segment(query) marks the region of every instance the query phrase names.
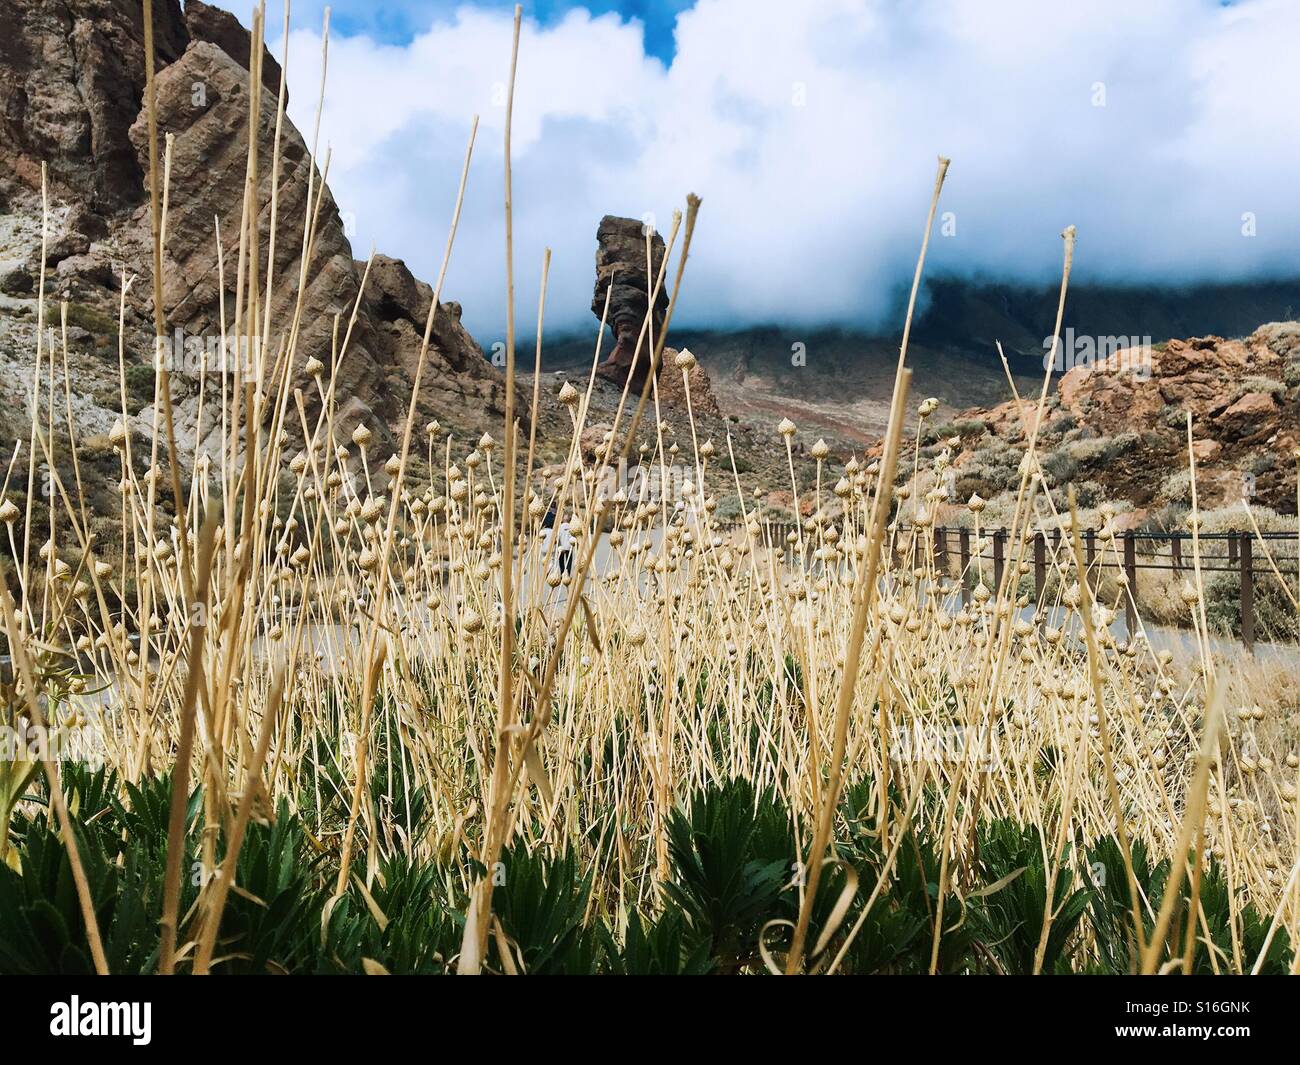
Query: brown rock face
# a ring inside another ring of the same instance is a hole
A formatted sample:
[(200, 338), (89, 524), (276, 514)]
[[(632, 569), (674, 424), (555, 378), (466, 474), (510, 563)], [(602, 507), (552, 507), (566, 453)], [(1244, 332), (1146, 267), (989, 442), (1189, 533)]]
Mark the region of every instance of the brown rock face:
[[(664, 260), (665, 244), (658, 232), (651, 233), (647, 251), (646, 226), (639, 220), (606, 215), (602, 219), (597, 230), (596, 280), (591, 309), (598, 319), (603, 316), (608, 299), (607, 321), (615, 335), (615, 346), (598, 371), (620, 385), (625, 382), (631, 369), (638, 339), (645, 324), (649, 303), (649, 295)], [(656, 301), (652, 321), (656, 339), (669, 302), (665, 284)], [(643, 343), (634, 385), (640, 387), (651, 353), (649, 336)]]
[(1265, 439), (1276, 431), (1278, 406), (1271, 394), (1249, 391), (1215, 418), (1215, 425), (1225, 437), (1249, 443)]
[(677, 349), (665, 347), (657, 383), (658, 395), (661, 403), (682, 408), (687, 408), (688, 397), (686, 385), (689, 384), (689, 407), (694, 412), (721, 416), (722, 412), (707, 373), (698, 362), (686, 372), (687, 381), (683, 381), (683, 371), (676, 364)]
[[(134, 0), (6, 0), (0, 43), (0, 189), (9, 200), (22, 192), (40, 192), (42, 162), (47, 163), (51, 193), (103, 214), (139, 201), (144, 182), (126, 132), (140, 111), (145, 81), (142, 5)], [(153, 5), (156, 67), (170, 63), (183, 52), (188, 40), (178, 0), (159, 0)]]
[[(1300, 322), (1265, 324), (1243, 340), (1227, 340), (1214, 336), (1171, 341), (1148, 352), (1123, 351), (1093, 365), (1077, 367), (1064, 374), (1050, 399), (1038, 450), (1047, 470), (1061, 484), (1090, 482), (1107, 497), (1144, 507), (1188, 502), (1186, 416), (1191, 414), (1200, 502), (1204, 508), (1232, 504), (1240, 498), (1243, 482), (1251, 485), (1252, 501), (1288, 514), (1295, 511), (1296, 456), (1300, 443)], [(983, 494), (1006, 487), (996, 483), (996, 462), (1008, 444), (1023, 444), (1024, 432), (1013, 402), (988, 410), (968, 410), (955, 420), (983, 427), (975, 447), (958, 458), (959, 471), (978, 469), (984, 480), (973, 486)]]
[[(115, 322), (122, 272), (138, 276), (127, 298), (128, 353), (143, 361), (152, 349), (152, 248), (147, 188), (148, 150), (141, 15), (138, 0), (12, 0), (20, 10), (15, 32), (0, 39), (0, 209), (40, 219), (40, 163), (47, 162), (55, 224), (47, 257), (56, 283), (71, 291), (72, 299)], [(377, 256), (362, 292), (363, 263), (356, 263), (333, 197), (323, 190), (311, 257), (303, 270), (302, 253), (309, 194), (320, 195), (320, 178), (302, 136), (286, 118), (281, 135), (278, 174), (271, 168), (280, 71), (265, 55), (260, 111), (257, 206), (260, 285), (270, 289), (270, 362), (302, 305), (292, 373), (296, 385), (311, 386), (303, 364), (315, 357), (334, 377), (344, 433), (364, 419), (377, 437), (371, 451), (379, 458), (407, 413), (432, 292), (398, 260)], [(228, 339), (234, 328), (239, 239), (245, 185), (249, 105), (249, 34), (225, 11), (191, 0), (183, 13), (177, 0), (154, 0), (159, 149), (166, 134), (174, 136), (163, 269), (163, 300), (169, 331), (212, 347), (222, 332), (222, 304)], [(460, 323), (460, 307), (444, 302), (436, 313), (416, 414), (474, 433), (498, 424), (504, 405), (504, 381)], [(203, 448), (215, 427), (195, 424), (199, 372), (172, 372), (182, 450)], [(39, 237), (35, 260), (7, 270), (5, 287), (23, 291), (39, 268)], [(341, 340), (357, 302), (361, 307), (339, 366), (331, 366), (336, 321)], [(316, 387), (302, 388), (309, 408), (320, 399)], [(270, 206), (274, 180), (277, 204), (273, 231)], [(224, 293), (218, 265), (224, 259)]]
[[(646, 226), (639, 220), (606, 215), (597, 229), (596, 280), (591, 309), (598, 319), (603, 316), (614, 332), (615, 346), (596, 372), (622, 386), (632, 374), (632, 390), (637, 391), (643, 386), (653, 352), (651, 340), (659, 337), (669, 301), (667, 289), (672, 279), (666, 277), (650, 319), (653, 333), (647, 333), (634, 369), (633, 360), (649, 307), (649, 294), (658, 278), (665, 256), (665, 240), (656, 232), (651, 233), (647, 244)], [(685, 406), (686, 397), (681, 370), (675, 366), (676, 349), (664, 347), (657, 382), (660, 401), (676, 406)], [(689, 371), (690, 399), (693, 409), (719, 415), (721, 411), (706, 371), (698, 364)]]
[[(245, 69), (249, 69), (251, 50), (251, 35), (232, 14), (197, 0), (186, 0), (184, 12), (185, 24), (191, 39), (210, 42), (218, 47)], [(277, 61), (264, 48), (262, 72), (262, 83), (273, 99), (277, 98), (281, 79), (281, 69)], [(286, 85), (286, 105), (288, 100), (288, 90)]]

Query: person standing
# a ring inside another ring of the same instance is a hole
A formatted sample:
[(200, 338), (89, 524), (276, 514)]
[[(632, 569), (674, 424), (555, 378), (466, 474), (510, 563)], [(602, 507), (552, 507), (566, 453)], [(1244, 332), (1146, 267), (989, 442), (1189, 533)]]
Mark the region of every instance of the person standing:
[(573, 560), (575, 544), (571, 529), (570, 519), (566, 518), (559, 526), (556, 536), (557, 564), (562, 577), (572, 576)]

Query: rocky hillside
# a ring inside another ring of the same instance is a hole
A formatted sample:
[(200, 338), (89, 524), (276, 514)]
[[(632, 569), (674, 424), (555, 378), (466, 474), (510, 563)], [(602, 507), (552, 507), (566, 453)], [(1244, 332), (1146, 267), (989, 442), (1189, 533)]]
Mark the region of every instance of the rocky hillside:
[[(1133, 505), (1121, 525), (1168, 524), (1178, 521), (1192, 500), (1185, 418), (1190, 412), (1200, 507), (1206, 510), (1235, 505), (1242, 497), (1283, 514), (1296, 512), (1296, 473), (1300, 452), (1300, 322), (1265, 324), (1240, 341), (1211, 336), (1159, 343), (1148, 353), (1124, 349), (1095, 364), (1066, 371), (1048, 402), (1038, 446), (1050, 487), (1063, 498), (1065, 486), (1072, 485), (1085, 508), (1113, 500)], [(954, 436), (961, 440), (955, 452), (950, 499), (959, 503), (974, 493), (993, 500), (1017, 486), (1026, 425), (1034, 416), (1037, 395), (1024, 397), (1020, 411), (1014, 402), (966, 410), (954, 419), (927, 427), (923, 440), (935, 451)], [(948, 513), (935, 516), (941, 521), (957, 517)]]
[[(151, 424), (153, 327), (147, 128), (142, 108), (145, 76), (141, 4), (134, 0), (9, 0), (0, 55), (0, 429), (8, 440), (25, 434), (22, 421), (34, 360), (37, 286), (41, 264), (41, 165), (47, 166), (51, 216), (45, 256), (48, 315), (57, 322), (60, 300), (67, 300), (69, 356), (76, 388), (73, 414), (83, 438), (105, 430), (120, 413), (117, 318), (123, 275), (135, 276), (126, 296), (125, 333), (129, 409), (138, 432)], [(354, 260), (342, 219), (327, 189), (321, 199), (315, 239), (304, 273), (301, 258), (312, 161), (305, 139), (286, 117), (282, 130), (273, 262), (266, 262), (271, 234), (272, 150), (281, 73), (269, 55), (264, 58), (259, 134), (259, 232), (263, 277), (271, 277), (271, 321), (286, 332), (298, 299), (303, 303), (293, 375), (311, 409), (320, 396), (304, 366), (316, 358), (335, 381), (343, 433), (363, 421), (376, 436), (372, 454), (381, 462), (405, 413), (432, 291), (395, 258), (376, 257), (362, 296), (363, 263)], [(154, 5), (159, 138), (174, 137), (162, 292), (168, 327), (190, 342), (212, 346), (233, 315), (249, 121), (249, 35), (231, 15), (198, 1), (157, 0)], [(419, 403), (421, 422), (433, 417), (468, 433), (499, 425), (504, 399), (503, 380), (459, 321), (459, 305), (445, 301), (438, 310)], [(172, 377), (183, 450), (209, 448), (214, 427), (194, 424), (199, 373), (189, 366)], [(334, 366), (333, 335), (338, 321), (343, 333), (360, 297), (361, 307), (344, 357)]]

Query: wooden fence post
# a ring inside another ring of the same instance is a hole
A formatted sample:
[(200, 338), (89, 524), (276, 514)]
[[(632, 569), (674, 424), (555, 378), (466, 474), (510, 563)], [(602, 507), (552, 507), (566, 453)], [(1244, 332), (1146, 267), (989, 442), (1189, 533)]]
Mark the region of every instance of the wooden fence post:
[(1096, 555), (1096, 531), (1092, 528), (1088, 528), (1085, 532), (1085, 546), (1086, 550), (1085, 561), (1086, 566), (1091, 568), (1094, 563)]
[(1241, 639), (1247, 650), (1253, 653), (1253, 646), (1255, 638), (1255, 622), (1253, 600), (1253, 547), (1250, 532), (1244, 532), (1240, 534), (1240, 548), (1239, 552), (1240, 566)]
[(1036, 603), (1042, 603), (1045, 594), (1046, 574), (1046, 541), (1044, 535), (1041, 531), (1035, 534), (1033, 548), (1034, 559), (1033, 563), (1034, 569), (1034, 575), (1035, 597)]
[(1123, 532), (1123, 562), (1126, 586), (1125, 607), (1127, 638), (1131, 641), (1137, 631), (1136, 597), (1137, 591), (1136, 550), (1136, 541), (1134, 531), (1130, 529)]
[(962, 606), (965, 607), (969, 605), (970, 593), (968, 575), (971, 559), (970, 529), (962, 527), (959, 531), (959, 553)]
[(1171, 548), (1172, 564), (1176, 573), (1182, 571), (1182, 562), (1181, 533), (1173, 532), (1171, 542)]
[(1000, 589), (1001, 585), (1004, 567), (1006, 533), (1006, 529), (999, 529), (994, 533), (993, 542), (994, 577), (995, 589)]

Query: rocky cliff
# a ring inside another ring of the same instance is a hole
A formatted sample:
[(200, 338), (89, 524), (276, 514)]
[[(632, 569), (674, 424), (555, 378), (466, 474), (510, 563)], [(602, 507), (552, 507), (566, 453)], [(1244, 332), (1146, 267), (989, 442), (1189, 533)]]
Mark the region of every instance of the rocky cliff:
[[(50, 230), (45, 263), (51, 320), (59, 296), (68, 299), (72, 367), (80, 386), (77, 407), (91, 433), (117, 412), (117, 321), (122, 275), (137, 277), (128, 293), (124, 336), (128, 362), (146, 376), (152, 350), (152, 251), (147, 187), (148, 135), (143, 107), (145, 79), (141, 5), (135, 0), (10, 0), (17, 11), (0, 46), (0, 358), (10, 369), (5, 400), (17, 398), (32, 356), (41, 242), (41, 164), (46, 164), (50, 197)], [(355, 261), (339, 212), (327, 188), (321, 197), (315, 235), (305, 272), (301, 259), (310, 181), (315, 165), (304, 139), (286, 117), (281, 134), (278, 176), (271, 165), (281, 71), (269, 55), (263, 55), (261, 109), (257, 124), (261, 165), (257, 202), (262, 278), (270, 278), (271, 353), (288, 332), (300, 297), (301, 309), (292, 375), (297, 385), (310, 385), (306, 363), (317, 358), (334, 382), (344, 431), (364, 420), (377, 438), (372, 453), (381, 460), (406, 409), (432, 291), (395, 259), (377, 256), (362, 294), (363, 263)], [(159, 143), (173, 137), (162, 295), (169, 331), (204, 340), (216, 337), (233, 321), (249, 123), (249, 35), (230, 14), (198, 1), (155, 0), (154, 31)], [(438, 310), (418, 405), (422, 420), (438, 416), (446, 425), (474, 432), (500, 423), (505, 382), (459, 322), (459, 306), (445, 301)], [(196, 374), (172, 375), (182, 446), (201, 448), (212, 428), (194, 425)], [(359, 300), (360, 306), (344, 358), (333, 364), (335, 322), (342, 335)], [(270, 210), (273, 179), (278, 181), (273, 235)], [(309, 412), (319, 390), (304, 386)]]

